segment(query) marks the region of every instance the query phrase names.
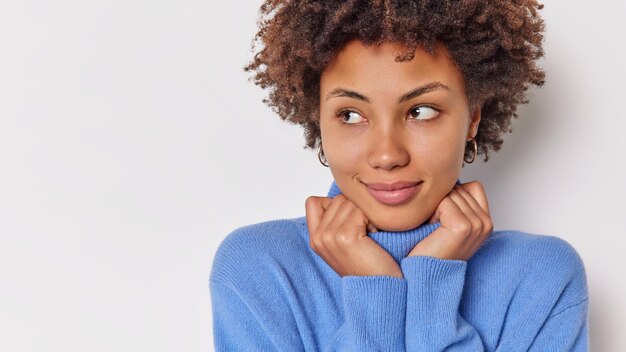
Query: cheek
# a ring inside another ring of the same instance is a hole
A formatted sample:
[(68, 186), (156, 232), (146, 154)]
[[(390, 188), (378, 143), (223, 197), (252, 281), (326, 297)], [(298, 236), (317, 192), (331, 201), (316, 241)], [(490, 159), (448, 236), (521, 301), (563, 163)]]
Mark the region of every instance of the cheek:
[(365, 154), (364, 148), (360, 148), (358, 143), (356, 143), (345, 138), (335, 138), (329, 137), (327, 140), (328, 148), (324, 148), (326, 158), (330, 165), (331, 172), (336, 180), (340, 180), (358, 172), (358, 168)]
[(367, 128), (359, 129), (346, 130), (346, 128), (333, 121), (328, 117), (324, 117), (320, 122), (322, 143), (325, 156), (331, 167), (331, 171), (340, 173), (353, 172), (356, 168), (358, 164), (365, 154), (364, 141), (362, 137), (363, 133)]
[[(360, 151), (355, 147), (356, 143), (348, 139), (337, 124), (329, 116), (321, 116), (320, 121), (320, 127), (322, 146), (324, 155), (330, 166), (329, 168), (334, 180), (335, 180), (345, 195), (350, 194), (350, 184), (349, 180), (351, 176), (357, 173), (356, 162), (354, 161), (359, 159)], [(327, 115), (331, 113), (327, 111)]]
[(435, 169), (446, 168), (453, 165), (455, 166), (462, 160), (463, 144), (459, 141), (463, 138), (453, 133), (441, 134), (429, 136), (420, 140), (415, 144), (414, 153), (425, 167)]
[(429, 180), (433, 188), (434, 194), (447, 193), (453, 186), (460, 174), (463, 159), (463, 137), (454, 130), (449, 133), (444, 133), (426, 138), (417, 144), (415, 153), (419, 161), (420, 167), (423, 172), (425, 177)]

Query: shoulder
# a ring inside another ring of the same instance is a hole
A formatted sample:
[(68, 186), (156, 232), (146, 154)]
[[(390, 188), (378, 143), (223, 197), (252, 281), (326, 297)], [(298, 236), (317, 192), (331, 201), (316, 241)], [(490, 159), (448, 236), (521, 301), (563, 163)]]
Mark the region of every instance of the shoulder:
[(521, 256), (534, 263), (539, 266), (546, 265), (555, 265), (564, 269), (569, 269), (575, 271), (584, 270), (584, 264), (582, 259), (577, 250), (567, 241), (559, 237), (552, 235), (530, 233), (516, 230), (499, 230), (493, 232), (489, 239), (484, 244), (485, 247), (494, 247), (503, 252), (514, 257)]
[(514, 275), (524, 282), (519, 284), (532, 286), (539, 290), (535, 285), (543, 285), (542, 289), (564, 293), (562, 299), (576, 301), (587, 298), (587, 282), (584, 263), (577, 250), (567, 241), (559, 237), (552, 235), (529, 233), (516, 230), (501, 230), (493, 232), (489, 239), (485, 242), (479, 251), (478, 261), (482, 264), (486, 261), (501, 274), (508, 269), (510, 275)]
[(219, 245), (213, 259), (211, 273), (211, 280), (219, 279), (227, 282), (229, 277), (236, 276), (261, 270), (262, 267), (278, 262), (288, 261), (308, 246), (303, 233), (306, 229), (306, 217), (299, 218), (282, 219), (267, 221), (239, 227), (228, 234)]

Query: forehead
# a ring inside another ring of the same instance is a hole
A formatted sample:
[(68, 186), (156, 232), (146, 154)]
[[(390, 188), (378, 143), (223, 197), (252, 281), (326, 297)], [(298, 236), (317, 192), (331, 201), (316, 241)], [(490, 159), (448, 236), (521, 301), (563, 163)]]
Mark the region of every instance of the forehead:
[(384, 42), (379, 45), (366, 46), (361, 41), (353, 40), (338, 51), (323, 71), (320, 80), (320, 87), (322, 91), (332, 89), (338, 85), (364, 89), (375, 87), (393, 91), (411, 89), (417, 84), (438, 81), (451, 88), (463, 86), (462, 74), (451, 59), (444, 45), (437, 44), (432, 54), (421, 47), (416, 48), (414, 57), (411, 61), (396, 62), (396, 57), (410, 49), (400, 43)]

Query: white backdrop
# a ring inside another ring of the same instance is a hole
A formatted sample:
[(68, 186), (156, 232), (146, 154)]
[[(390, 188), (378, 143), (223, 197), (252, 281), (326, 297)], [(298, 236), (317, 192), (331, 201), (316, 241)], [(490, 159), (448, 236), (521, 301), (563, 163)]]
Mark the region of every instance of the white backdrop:
[[(235, 228), (255, 222), (304, 215), (304, 199), (310, 195), (325, 195), (332, 179), (329, 171), (318, 163), (314, 152), (305, 149), (301, 128), (282, 122), (261, 100), (265, 93), (249, 82), (242, 68), (250, 58), (259, 1), (216, 2), (187, 0), (43, 1), (4, 1), (0, 6), (0, 351), (212, 351), (208, 278), (212, 257), (220, 241)], [(573, 244), (586, 264), (590, 293), (591, 346), (593, 351), (626, 351), (626, 310), (624, 198), (624, 136), (626, 124), (624, 41), (626, 2), (546, 0), (543, 15), (546, 20), (546, 86), (531, 93), (531, 104), (524, 107), (501, 151), (484, 164), (477, 162), (463, 169), (462, 181), (481, 180), (487, 189), (496, 229), (514, 229), (558, 236)]]

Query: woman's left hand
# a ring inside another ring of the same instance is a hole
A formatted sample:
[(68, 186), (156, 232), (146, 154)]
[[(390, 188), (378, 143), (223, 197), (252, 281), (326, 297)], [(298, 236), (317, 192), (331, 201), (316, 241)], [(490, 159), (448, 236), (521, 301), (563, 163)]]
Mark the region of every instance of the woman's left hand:
[(492, 232), (493, 226), (489, 211), (487, 199), (482, 184), (477, 181), (457, 185), (444, 197), (429, 220), (430, 224), (440, 221), (441, 225), (412, 249), (408, 256), (429, 256), (442, 259), (467, 261), (477, 251)]

